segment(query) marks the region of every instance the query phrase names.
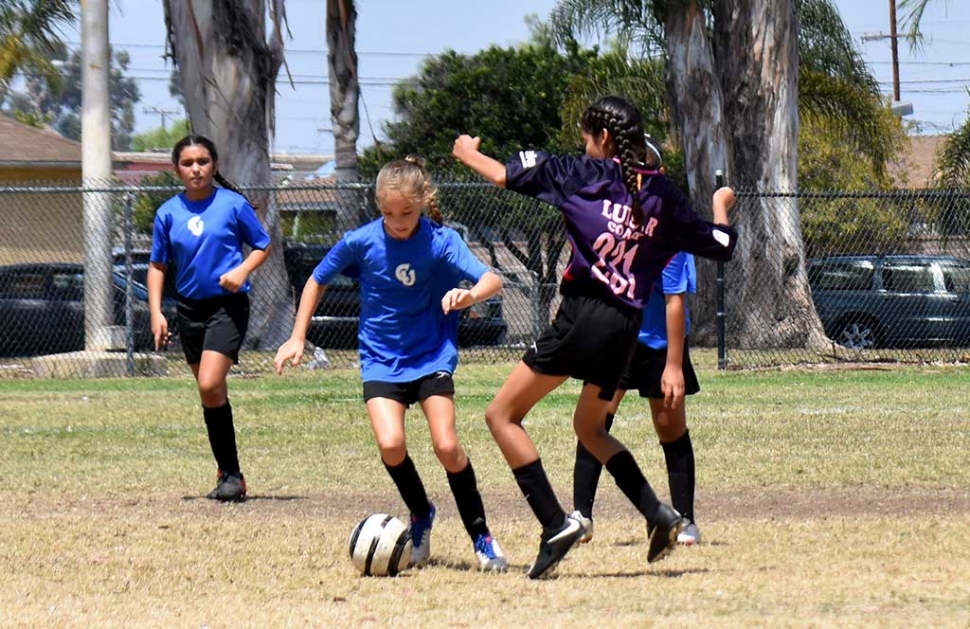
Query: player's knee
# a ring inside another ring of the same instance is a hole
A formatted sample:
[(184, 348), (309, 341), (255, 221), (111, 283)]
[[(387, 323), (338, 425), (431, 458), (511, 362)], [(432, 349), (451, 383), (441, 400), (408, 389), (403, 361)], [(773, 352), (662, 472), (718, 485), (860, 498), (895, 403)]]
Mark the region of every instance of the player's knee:
[(515, 423), (514, 417), (505, 409), (494, 404), (490, 404), (485, 413), (485, 417), (486, 423), (492, 433), (494, 434), (510, 424)]
[(450, 469), (458, 467), (458, 463), (463, 459), (464, 453), (457, 439), (444, 439), (434, 442), (434, 450), (437, 457), (444, 467)]
[(202, 376), (200, 375), (198, 382), (198, 387), (203, 406), (214, 408), (223, 405), (226, 400), (225, 384), (223, 380), (219, 378)]
[(399, 464), (403, 461), (407, 454), (405, 441), (402, 434), (401, 436), (390, 436), (383, 438), (378, 438), (378, 447), (383, 461), (389, 465), (393, 466)]

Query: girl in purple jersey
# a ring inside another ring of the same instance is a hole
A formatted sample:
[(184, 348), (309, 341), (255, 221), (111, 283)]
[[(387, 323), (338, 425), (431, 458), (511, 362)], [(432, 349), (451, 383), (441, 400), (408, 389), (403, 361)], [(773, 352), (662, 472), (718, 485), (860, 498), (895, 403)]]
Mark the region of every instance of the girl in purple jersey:
[[(245, 500), (247, 488), (238, 460), (232, 409), (228, 399), (227, 376), (238, 355), (248, 327), (250, 276), (269, 257), (270, 239), (247, 199), (218, 172), (218, 157), (214, 143), (202, 136), (187, 136), (176, 144), (172, 153), (173, 165), (187, 189), (160, 206), (155, 217), (151, 258), (147, 279), (151, 324), (156, 350), (168, 344), (172, 335), (161, 309), (164, 278), (170, 263), (175, 266), (180, 338), (185, 357), (196, 379), (211, 448), (218, 466), (216, 487), (206, 497), (223, 501)], [(253, 249), (245, 256), (243, 245)]]
[(543, 527), (538, 554), (527, 575), (537, 579), (555, 566), (584, 533), (582, 522), (565, 514), (548, 480), (534, 443), (521, 425), (526, 413), (541, 399), (572, 376), (584, 382), (572, 423), (581, 442), (606, 468), (626, 496), (646, 518), (649, 541), (648, 562), (658, 561), (671, 551), (684, 524), (680, 515), (659, 501), (629, 451), (605, 430), (605, 418), (621, 375), (633, 353), (651, 285), (672, 256), (682, 250), (718, 260), (730, 260), (737, 238), (727, 219), (727, 207), (714, 207), (715, 225), (699, 219), (679, 190), (660, 173), (642, 168), (646, 150), (640, 114), (632, 104), (619, 97), (605, 97), (586, 109), (581, 120), (586, 156), (554, 156), (538, 151), (521, 151), (504, 165), (479, 151), (481, 140), (464, 134), (455, 141), (453, 156), (494, 184), (551, 203), (562, 211), (572, 254), (560, 288), (562, 302), (552, 325), (534, 342), (489, 405), (485, 418), (525, 497)]
[[(411, 514), (412, 566), (429, 561), (431, 532), (436, 512), (407, 449), (405, 437), (405, 411), (411, 404), (419, 404), (427, 419), (435, 453), (443, 467), (481, 571), (506, 571), (508, 562), (490, 532), (472, 464), (458, 440), (455, 412), (453, 372), (457, 363), (457, 312), (492, 297), (502, 289), (502, 279), (474, 256), (455, 231), (443, 225), (435, 190), (420, 158), (410, 156), (383, 166), (376, 181), (376, 200), (383, 217), (346, 234), (317, 267), (304, 288), (290, 339), (279, 348), (273, 364), (279, 375), (288, 361), (293, 367), (301, 363), (308, 325), (329, 281), (340, 271), (359, 277), (361, 304), (359, 336), (364, 399), (383, 463)], [(461, 280), (476, 282), (470, 289), (456, 287)], [(421, 216), (426, 207), (432, 220)]]

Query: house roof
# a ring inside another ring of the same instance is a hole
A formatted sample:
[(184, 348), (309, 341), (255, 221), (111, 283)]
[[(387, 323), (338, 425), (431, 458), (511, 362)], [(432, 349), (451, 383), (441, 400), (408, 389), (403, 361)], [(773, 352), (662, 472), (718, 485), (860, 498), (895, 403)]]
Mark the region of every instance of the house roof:
[(939, 135), (915, 135), (908, 136), (909, 148), (901, 150), (898, 162), (890, 165), (889, 170), (898, 186), (908, 188), (925, 188), (933, 186), (935, 177), (935, 160), (938, 149), (947, 136)]
[(0, 116), (0, 166), (14, 166), (21, 167), (31, 165), (38, 166), (79, 168), (81, 164), (81, 143), (64, 138), (55, 132), (26, 125), (5, 116)]

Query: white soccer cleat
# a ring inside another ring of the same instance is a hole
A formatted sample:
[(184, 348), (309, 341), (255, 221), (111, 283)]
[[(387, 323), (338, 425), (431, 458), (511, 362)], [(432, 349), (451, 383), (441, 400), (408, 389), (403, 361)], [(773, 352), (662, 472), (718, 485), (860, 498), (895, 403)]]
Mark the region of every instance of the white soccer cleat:
[(584, 528), (584, 533), (579, 539), (579, 543), (584, 544), (590, 542), (593, 537), (593, 520), (584, 516), (579, 510), (575, 510), (570, 516), (580, 522)]

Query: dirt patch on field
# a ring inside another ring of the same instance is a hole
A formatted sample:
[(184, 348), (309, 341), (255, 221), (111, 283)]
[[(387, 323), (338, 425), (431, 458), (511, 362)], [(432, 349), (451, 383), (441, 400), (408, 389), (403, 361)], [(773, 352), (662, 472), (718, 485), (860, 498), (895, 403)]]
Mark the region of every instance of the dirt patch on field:
[[(947, 488), (897, 488), (855, 487), (830, 490), (768, 488), (761, 490), (744, 489), (737, 491), (700, 491), (696, 499), (696, 514), (704, 521), (777, 518), (809, 520), (828, 516), (845, 517), (890, 516), (910, 517), (970, 514), (970, 491)], [(228, 507), (246, 509), (251, 517), (316, 518), (356, 516), (360, 514), (390, 510), (404, 511), (399, 498), (392, 493), (350, 494), (340, 491), (311, 492), (304, 495), (255, 491), (245, 505)], [(3, 501), (26, 517), (40, 518), (129, 511), (171, 510), (173, 499), (190, 511), (222, 508), (224, 506), (194, 494), (175, 497), (102, 499), (64, 498), (53, 500), (32, 496), (26, 500), (16, 499)], [(517, 491), (484, 491), (485, 506), (490, 516), (506, 518), (530, 518), (531, 514), (525, 501)], [(634, 509), (617, 489), (608, 486), (603, 488), (596, 504), (597, 517), (630, 516)], [(433, 495), (442, 516), (457, 516), (451, 495)], [(568, 495), (560, 493), (560, 499), (568, 499)]]

